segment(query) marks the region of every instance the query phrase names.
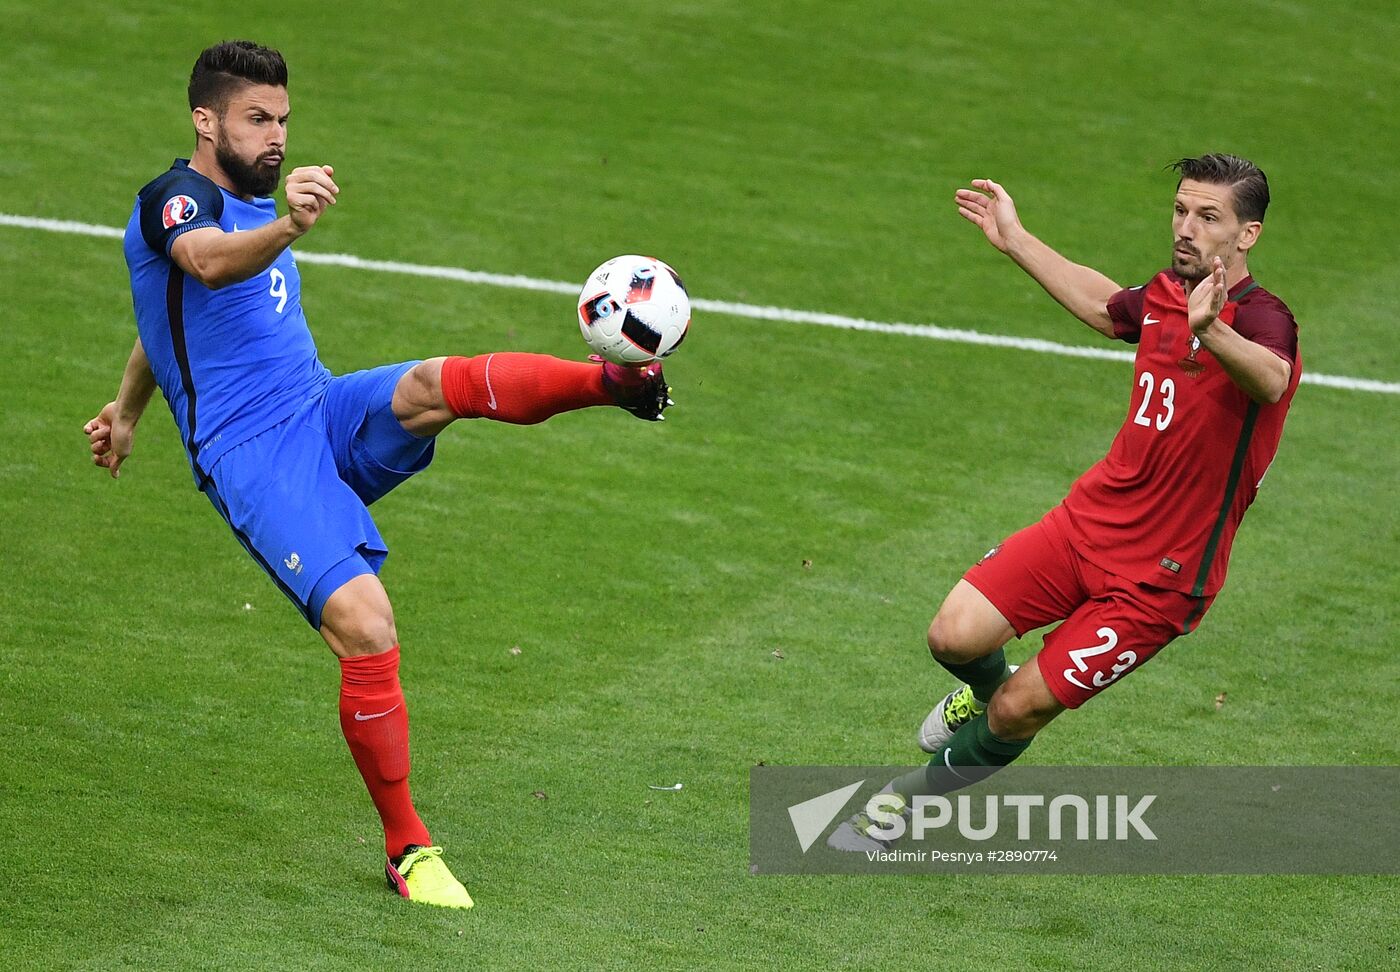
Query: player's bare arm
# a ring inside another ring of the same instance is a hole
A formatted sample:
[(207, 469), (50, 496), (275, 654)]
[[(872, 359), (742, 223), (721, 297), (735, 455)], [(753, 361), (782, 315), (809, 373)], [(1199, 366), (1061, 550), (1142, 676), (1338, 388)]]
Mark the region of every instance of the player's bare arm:
[(1001, 185), (989, 179), (978, 179), (971, 183), (972, 188), (956, 190), (955, 199), (960, 215), (979, 227), (992, 245), (1010, 257), (1045, 289), (1053, 298), (1084, 323), (1108, 337), (1114, 337), (1113, 325), (1107, 307), (1109, 299), (1122, 288), (1097, 270), (1072, 262), (1027, 231), (1021, 224), (1012, 198)]
[(171, 257), (181, 269), (208, 288), (216, 289), (247, 280), (265, 271), (281, 252), (312, 228), (329, 206), (334, 205), (339, 191), (330, 166), (309, 166), (296, 168), (285, 178), (288, 214), (268, 224), (247, 231), (227, 232), (213, 227), (191, 230), (178, 237), (171, 247)]
[(1257, 402), (1271, 404), (1278, 402), (1287, 390), (1292, 376), (1292, 365), (1269, 349), (1249, 340), (1218, 319), (1227, 297), (1226, 271), (1222, 259), (1215, 256), (1211, 275), (1195, 284), (1188, 298), (1188, 311), (1190, 327), (1201, 343), (1215, 358), (1236, 385)]
[(100, 467), (108, 469), (112, 478), (119, 478), (121, 465), (132, 451), (135, 428), (157, 386), (141, 341), (137, 339), (127, 362), (117, 398), (103, 407), (98, 415), (85, 424), (84, 432), (89, 436), (94, 463)]

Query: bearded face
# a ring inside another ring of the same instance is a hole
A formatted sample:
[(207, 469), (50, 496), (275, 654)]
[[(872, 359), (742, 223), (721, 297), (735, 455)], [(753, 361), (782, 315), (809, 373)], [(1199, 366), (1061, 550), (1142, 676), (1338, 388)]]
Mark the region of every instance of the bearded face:
[(271, 196), (280, 182), (281, 168), (285, 156), (289, 103), (286, 88), (272, 85), (247, 84), (234, 91), (220, 110), (211, 111), (203, 116), (204, 123), (209, 124), (204, 134), (212, 141), (215, 158), (237, 194), (246, 198)]
[(280, 172), (282, 161), (281, 149), (268, 150), (250, 158), (240, 155), (222, 128), (214, 147), (216, 159), (234, 186), (237, 194), (241, 196), (264, 197), (272, 194), (280, 182)]
[(1177, 275), (1188, 281), (1201, 281), (1211, 274), (1214, 257), (1220, 257), (1228, 270), (1240, 257), (1242, 243), (1249, 227), (1259, 225), (1243, 223), (1235, 212), (1232, 187), (1183, 179), (1174, 202), (1172, 268)]

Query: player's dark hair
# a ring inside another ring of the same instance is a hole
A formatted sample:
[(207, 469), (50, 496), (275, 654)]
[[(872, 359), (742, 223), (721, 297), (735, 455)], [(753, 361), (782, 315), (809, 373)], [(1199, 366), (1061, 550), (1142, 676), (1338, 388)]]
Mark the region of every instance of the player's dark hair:
[(1233, 155), (1215, 153), (1193, 158), (1182, 158), (1170, 164), (1168, 168), (1177, 171), (1181, 178), (1216, 185), (1231, 186), (1236, 216), (1243, 221), (1263, 221), (1270, 199), (1267, 179), (1264, 172), (1251, 161)]
[(206, 107), (222, 116), (233, 93), (244, 85), (259, 84), (286, 87), (288, 83), (287, 65), (279, 51), (244, 40), (222, 42), (205, 49), (196, 61), (189, 81), (188, 94), (190, 108)]

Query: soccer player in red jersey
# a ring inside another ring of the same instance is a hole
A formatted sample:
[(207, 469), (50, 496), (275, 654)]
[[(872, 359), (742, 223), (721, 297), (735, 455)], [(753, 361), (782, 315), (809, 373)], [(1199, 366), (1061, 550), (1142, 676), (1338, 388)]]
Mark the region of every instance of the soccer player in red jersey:
[(411, 799), (407, 710), (399, 679), (399, 645), (391, 602), (377, 575), (389, 551), (367, 508), (432, 462), (435, 437), (459, 420), (476, 418), (531, 425), (568, 410), (614, 405), (654, 422), (671, 403), (659, 362), (635, 368), (518, 352), (436, 357), (335, 376), (321, 363), (302, 308), (300, 277), (291, 248), (340, 198), (331, 166), (296, 167), (285, 178), (287, 213), (279, 216), (272, 198), (286, 153), (289, 106), (287, 67), (279, 51), (236, 40), (205, 49), (194, 66), (187, 95), (197, 142), (191, 160), (179, 160), (139, 191), (124, 239), (138, 333), (116, 399), (85, 425), (95, 462), (116, 478), (131, 452), (135, 427), (158, 386), (180, 431), (196, 484), (244, 547), (340, 660), (339, 724), (385, 829), (385, 878), (390, 889), (414, 901), (456, 908), (472, 907), (471, 898), (447, 867)]
[[(1214, 153), (1173, 163), (1180, 177), (1173, 206), (1172, 265), (1141, 286), (1125, 289), (1094, 269), (1073, 263), (1025, 230), (1007, 190), (988, 179), (956, 192), (957, 210), (1073, 315), (1106, 337), (1138, 345), (1127, 417), (1106, 456), (1075, 481), (1066, 499), (1040, 520), (995, 546), (952, 588), (930, 625), (927, 642), (935, 659), (964, 685), (941, 700), (919, 729), (919, 745), (934, 756), (929, 765), (890, 784), (902, 796), (947, 792), (965, 783), (957, 768), (1006, 766), (1020, 755), (1040, 730), (1067, 708), (1077, 708), (1149, 660), (1175, 638), (1195, 630), (1224, 581), (1232, 539), (1276, 452), (1301, 371), (1295, 320), (1285, 304), (1253, 281), (1246, 261), (1261, 232), (1269, 197), (1266, 175), (1249, 160)], [(1002, 648), (1010, 639), (1060, 620), (1032, 661), (1018, 668), (1008, 666)], [(869, 820), (858, 814), (831, 835), (831, 846), (864, 851), (881, 842), (869, 833)]]

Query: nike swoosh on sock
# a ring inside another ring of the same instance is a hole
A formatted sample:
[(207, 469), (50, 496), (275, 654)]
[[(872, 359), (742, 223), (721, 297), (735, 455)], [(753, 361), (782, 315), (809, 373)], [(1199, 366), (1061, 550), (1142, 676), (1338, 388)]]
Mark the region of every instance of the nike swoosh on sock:
[(383, 717), (395, 711), (403, 703), (399, 703), (389, 709), (382, 712), (369, 714), (362, 714), (359, 710), (355, 710), (354, 717), (355, 721), (366, 721)]

